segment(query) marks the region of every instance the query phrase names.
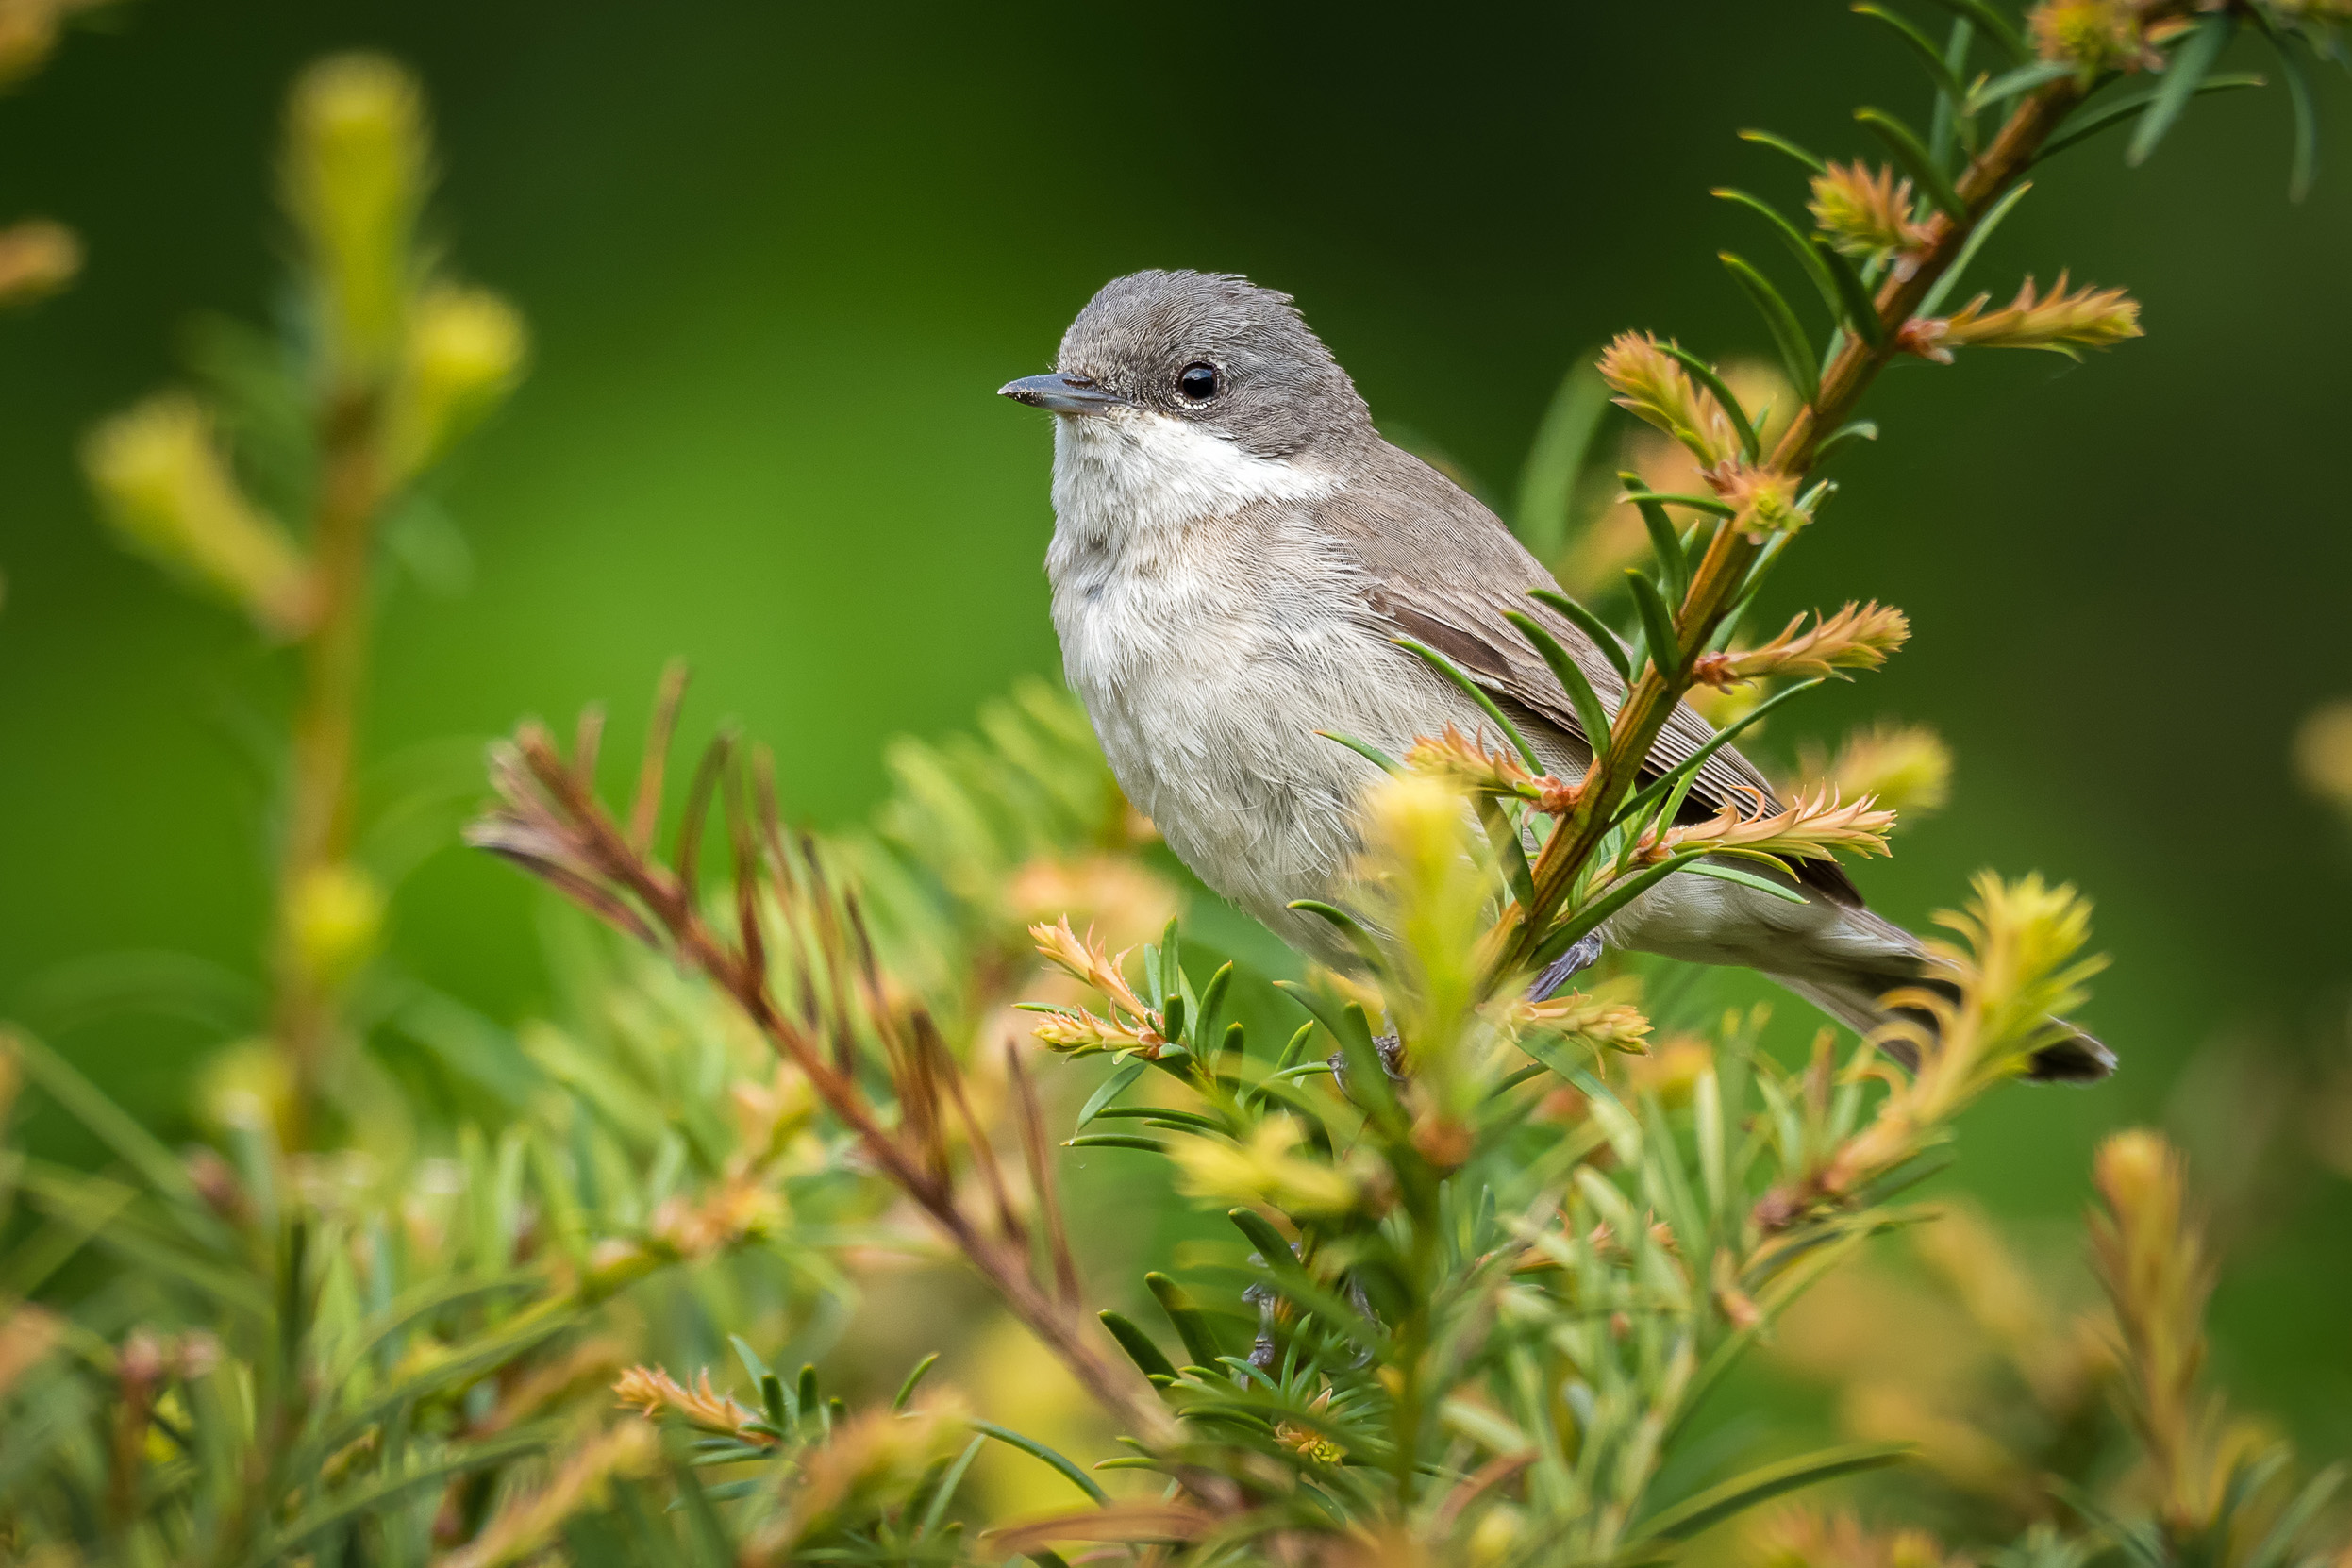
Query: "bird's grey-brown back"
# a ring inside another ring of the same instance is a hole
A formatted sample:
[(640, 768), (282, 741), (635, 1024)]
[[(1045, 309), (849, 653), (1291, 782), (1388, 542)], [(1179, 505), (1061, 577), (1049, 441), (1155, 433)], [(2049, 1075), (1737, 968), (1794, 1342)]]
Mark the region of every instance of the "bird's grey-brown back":
[[(1590, 758), (1575, 714), (1546, 669), (1502, 618), (1508, 609), (1536, 615), (1586, 670), (1612, 712), (1624, 690), (1609, 662), (1575, 626), (1525, 597), (1552, 579), (1489, 510), (1433, 469), (1379, 439), (1363, 399), (1286, 296), (1229, 275), (1148, 271), (1107, 284), (1063, 335), (1055, 371), (1011, 383), (1004, 394), (1055, 412), (1054, 530), (1046, 562), (1067, 680), (1086, 707), (1122, 786), (1201, 878), (1298, 946), (1345, 962), (1326, 926), (1286, 906), (1337, 892), (1356, 853), (1353, 811), (1373, 767), (1315, 732), (1339, 730), (1396, 752), (1450, 723), (1475, 730), (1482, 710), (1393, 639), (1408, 635), (1445, 652), (1510, 712), (1552, 771), (1579, 777)], [(1810, 902), (1797, 906), (1720, 880), (1675, 876), (1610, 923), (1609, 941), (1698, 961), (1748, 965), (1774, 975), (1860, 1028), (1879, 1019), (1877, 994), (1921, 968), (1916, 940), (1869, 912), (1834, 867), (1806, 872)], [(1699, 771), (1692, 798), (1702, 807), (1774, 804), (1768, 781), (1727, 746)], [(1652, 763), (1671, 767), (1711, 739), (1711, 729), (1683, 708), (1657, 742)]]

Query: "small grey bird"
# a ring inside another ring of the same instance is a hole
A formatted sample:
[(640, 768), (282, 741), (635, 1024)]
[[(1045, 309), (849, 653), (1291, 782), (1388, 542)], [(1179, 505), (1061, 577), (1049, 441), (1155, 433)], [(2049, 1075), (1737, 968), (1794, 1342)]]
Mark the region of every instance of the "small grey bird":
[[(1450, 722), (1472, 733), (1484, 716), (1462, 693), (1391, 640), (1404, 634), (1443, 652), (1488, 692), (1560, 778), (1581, 777), (1592, 754), (1570, 701), (1503, 612), (1533, 615), (1573, 654), (1613, 715), (1625, 688), (1581, 630), (1526, 595), (1552, 578), (1492, 512), (1444, 476), (1382, 439), (1353, 383), (1285, 295), (1232, 275), (1149, 271), (1112, 280), (1085, 306), (1061, 340), (1055, 372), (1012, 381), (1001, 395), (1057, 414), (1052, 485), (1057, 525), (1045, 562), (1068, 684), (1083, 702), (1121, 786), (1202, 880), (1300, 949), (1333, 962), (1353, 961), (1326, 923), (1287, 907), (1294, 899), (1333, 897), (1359, 848), (1351, 817), (1373, 764), (1315, 733), (1339, 730), (1397, 754)], [(1673, 876), (1606, 923), (1604, 942), (1691, 961), (1753, 967), (1865, 1034), (1889, 1018), (1879, 997), (1901, 984), (1937, 984), (1915, 937), (1868, 910), (1843, 870), (1822, 861), (1800, 868), (1801, 907), (1714, 877)], [(1686, 809), (1693, 818), (1775, 798), (1768, 780), (1728, 746), (1700, 768)], [(2079, 1032), (2036, 1058), (2035, 1076), (2077, 1080), (2105, 1076), (2113, 1056)], [(1714, 733), (1694, 711), (1678, 707), (1651, 754), (1663, 768), (1686, 759)]]

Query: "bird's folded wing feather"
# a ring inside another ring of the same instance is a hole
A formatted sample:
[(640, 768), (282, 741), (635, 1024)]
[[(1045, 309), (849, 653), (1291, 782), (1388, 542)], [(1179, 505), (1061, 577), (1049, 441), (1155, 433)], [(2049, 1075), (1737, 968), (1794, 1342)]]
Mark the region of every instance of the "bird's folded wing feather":
[[(1572, 704), (1538, 653), (1504, 617), (1507, 610), (1524, 612), (1551, 633), (1577, 663), (1612, 718), (1623, 700), (1626, 685), (1581, 628), (1526, 593), (1556, 582), (1487, 508), (1423, 463), (1390, 447), (1377, 474), (1324, 503), (1331, 530), (1347, 539), (1366, 576), (1366, 607), (1384, 626), (1443, 653), (1489, 692), (1530, 712), (1589, 757), (1591, 746)], [(1710, 815), (1731, 804), (1745, 817), (1781, 805), (1770, 780), (1732, 746), (1724, 745), (1710, 755), (1693, 777), (1687, 815)], [(1654, 742), (1643, 775), (1652, 778), (1688, 760), (1717, 733), (1696, 711), (1677, 704)], [(1860, 905), (1859, 895), (1842, 869), (1829, 862), (1804, 862), (1797, 868), (1801, 881), (1840, 904)]]

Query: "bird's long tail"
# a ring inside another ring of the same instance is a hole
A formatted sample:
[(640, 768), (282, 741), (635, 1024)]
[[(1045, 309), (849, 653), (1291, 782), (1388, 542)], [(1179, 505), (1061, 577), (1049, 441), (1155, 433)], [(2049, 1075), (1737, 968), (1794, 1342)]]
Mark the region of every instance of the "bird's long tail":
[[(1899, 988), (1927, 989), (1957, 999), (1957, 989), (1948, 981), (1930, 976), (1906, 976), (1853, 972), (1833, 976), (1772, 975), (1771, 978), (1866, 1038), (1898, 1018), (1920, 1025), (1931, 1032), (1938, 1026), (1934, 1014), (1923, 1009), (1889, 1007), (1881, 998)], [(2059, 1026), (2069, 1032), (2035, 1052), (2027, 1076), (2032, 1081), (2087, 1083), (2109, 1077), (2117, 1067), (2114, 1053), (2096, 1038), (2061, 1020)], [(1884, 1045), (1909, 1068), (1917, 1064), (1909, 1043), (1899, 1038)]]

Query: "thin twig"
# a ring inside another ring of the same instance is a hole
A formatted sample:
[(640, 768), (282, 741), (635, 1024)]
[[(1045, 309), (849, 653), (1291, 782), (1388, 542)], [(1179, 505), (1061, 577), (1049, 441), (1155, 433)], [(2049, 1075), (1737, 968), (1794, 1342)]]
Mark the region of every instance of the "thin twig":
[[(1576, 804), (1549, 836), (1533, 867), (1535, 897), (1531, 907), (1513, 906), (1489, 938), (1489, 983), (1499, 985), (1526, 966), (1639, 776), (1667, 719), (1693, 683), (1693, 667), (1740, 605), (1741, 591), (1762, 547), (1726, 522), (1720, 523), (1675, 618), (1680, 657), (1665, 671), (1654, 661), (1640, 671), (1613, 719), (1607, 758), (1589, 773)], [(1767, 460), (1767, 466), (1802, 483), (1809, 475), (1823, 436), (1842, 426), (1876, 377), (1898, 350), (1899, 329), (1956, 259), (1986, 212), (2025, 172), (2054, 130), (2086, 97), (2089, 84), (2070, 75), (2043, 87), (2021, 103), (1956, 184), (1966, 211), (1960, 219), (1939, 211), (1927, 222), (1912, 273), (1888, 280), (1875, 300), (1883, 333), (1877, 348), (1857, 338), (1846, 342), (1822, 378), (1816, 401), (1801, 408)], [(2188, 0), (2161, 0), (2143, 13), (2143, 24), (2188, 12)]]
[(723, 808), (732, 847), (738, 942), (749, 968), (763, 975), (767, 969), (766, 946), (759, 913), (759, 848), (747, 783), (741, 766), (727, 768), (724, 782)]
[[(514, 751), (535, 791), (507, 790), (508, 806), (525, 816), (542, 809), (550, 821), (518, 826), (559, 838), (596, 876), (634, 899), (657, 918), (678, 962), (716, 983), (777, 1051), (804, 1074), (826, 1109), (855, 1135), (876, 1169), (918, 1205), (1011, 1310), (1107, 1410), (1149, 1447), (1167, 1448), (1178, 1439), (1176, 1423), (1141, 1375), (1104, 1353), (1093, 1326), (1084, 1322), (1075, 1304), (1046, 1292), (1029, 1275), (1026, 1259), (981, 1233), (955, 1203), (951, 1186), (931, 1176), (915, 1153), (885, 1127), (850, 1074), (836, 1069), (816, 1036), (778, 1012), (768, 992), (765, 971), (755, 969), (713, 934), (673, 875), (637, 852), (541, 728), (527, 727), (518, 735)], [(1231, 1489), (1213, 1476), (1188, 1476), (1186, 1484), (1206, 1497), (1228, 1496)], [(821, 912), (830, 895), (819, 886), (810, 892)], [(828, 936), (838, 956), (839, 931), (827, 918)], [(837, 1051), (853, 1050), (855, 1040), (835, 1040)], [(535, 859), (525, 862), (544, 876), (550, 867)], [(843, 1011), (835, 1026), (847, 1027)]]
[(583, 708), (576, 724), (573, 750), (573, 768), (587, 789), (594, 790), (595, 773), (605, 722), (605, 712), (601, 704), (592, 703)]
[(702, 837), (710, 806), (734, 750), (734, 735), (722, 731), (706, 748), (690, 786), (678, 829), (673, 865), (682, 902), (691, 909), (698, 903)]
[(975, 1113), (966, 1091), (964, 1076), (948, 1052), (926, 1010), (914, 1014), (913, 1030), (918, 1051), (934, 1063), (935, 1076), (945, 1084), (973, 1150), (974, 1159), (996, 1210), (1000, 1230), (1010, 1242), (1026, 1250), (1029, 1241), (1026, 1228), (1020, 1219), (988, 1132)]
[(1063, 1300), (1075, 1307), (1080, 1302), (1079, 1280), (1068, 1236), (1040, 1103), (1018, 1043), (1009, 1038), (1005, 1043), (1009, 1081), (1020, 1116), (1020, 1132), (1025, 1159), (1044, 1223), (1055, 1279)]
[(663, 792), (667, 760), (689, 678), (689, 668), (684, 659), (675, 658), (663, 668), (629, 816), (628, 845), (640, 856), (650, 855)]
[(813, 836), (804, 832), (799, 839), (802, 865), (808, 878), (808, 901), (814, 917), (816, 950), (825, 966), (824, 1001), (831, 1006), (833, 1015), (831, 1034), (836, 1070), (844, 1076), (853, 1076), (857, 1037), (848, 1013), (849, 991), (842, 966), (842, 940), (833, 892)]
[(356, 742), (369, 652), (371, 567), (376, 522), (385, 498), (380, 399), (372, 392), (345, 388), (330, 394), (320, 419), (322, 472), (311, 532), (316, 617), (302, 644), (303, 686), (293, 717), (285, 833), (280, 858), (274, 943), (273, 1034), (288, 1059), (293, 1082), (286, 1141), (291, 1149), (309, 1146), (325, 1059), (334, 1026), (338, 987), (317, 971), (302, 942), (300, 903), (315, 878), (337, 868), (348, 851)]

